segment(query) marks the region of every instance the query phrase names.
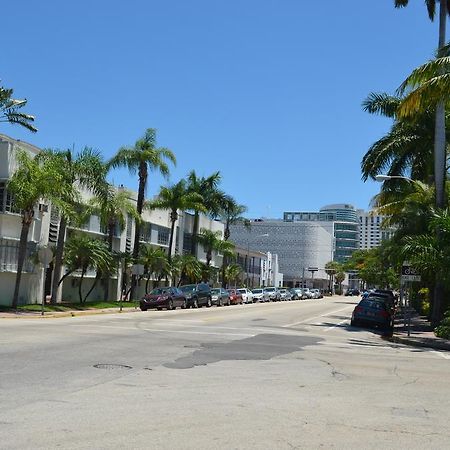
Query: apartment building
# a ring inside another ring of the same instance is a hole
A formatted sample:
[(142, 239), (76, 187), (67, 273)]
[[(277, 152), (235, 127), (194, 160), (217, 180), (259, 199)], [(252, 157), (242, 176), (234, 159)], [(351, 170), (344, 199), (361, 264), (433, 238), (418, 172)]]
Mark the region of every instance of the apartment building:
[[(16, 168), (15, 153), (19, 148), (28, 152), (32, 155), (36, 155), (40, 149), (30, 144), (0, 134), (0, 283), (1, 289), (0, 304), (10, 305), (12, 300), (16, 276), (19, 242), (21, 227), (21, 217), (14, 205), (14, 201), (7, 189), (7, 181)], [(43, 268), (36, 260), (37, 249), (44, 246), (55, 246), (58, 234), (59, 214), (56, 208), (43, 202), (37, 205), (32, 225), (28, 236), (27, 251), (19, 296), (19, 304), (40, 303), (45, 289), (48, 294), (51, 284), (52, 270)], [(143, 225), (141, 229), (141, 244), (168, 249), (170, 232), (170, 219), (168, 210), (155, 210), (143, 212)], [(176, 223), (176, 233), (171, 254), (182, 254), (190, 251), (192, 239), (193, 215), (187, 212), (179, 211), (179, 218)], [(113, 250), (130, 252), (134, 241), (135, 229), (134, 221), (129, 216), (126, 225), (122, 231), (117, 230), (113, 242)], [(58, 292), (58, 299), (65, 301), (77, 301), (80, 273), (75, 272), (65, 279)], [(80, 228), (68, 227), (66, 238), (76, 231), (82, 231), (97, 239), (106, 240), (105, 230), (101, 230), (100, 219), (92, 214)], [(122, 284), (122, 270), (108, 280), (111, 298), (120, 299)], [(203, 228), (224, 233), (224, 225), (205, 216), (200, 216), (200, 228)], [(95, 271), (87, 271), (83, 285), (83, 294), (87, 293), (91, 287), (96, 275)], [(102, 299), (104, 287), (100, 281), (89, 296), (88, 300)], [(212, 265), (218, 267), (222, 265), (222, 255), (213, 254)], [(206, 255), (202, 247), (197, 245), (198, 260), (206, 262)], [(137, 296), (143, 295), (146, 283), (141, 283), (137, 291)], [(82, 192), (83, 200), (88, 201), (91, 196), (89, 192)], [(131, 199), (136, 199), (136, 193), (131, 193)]]
[(383, 224), (384, 216), (377, 215), (374, 211), (365, 211), (361, 209), (357, 211), (359, 226), (359, 249), (370, 249), (379, 246), (383, 241), (391, 238), (396, 230), (384, 227)]

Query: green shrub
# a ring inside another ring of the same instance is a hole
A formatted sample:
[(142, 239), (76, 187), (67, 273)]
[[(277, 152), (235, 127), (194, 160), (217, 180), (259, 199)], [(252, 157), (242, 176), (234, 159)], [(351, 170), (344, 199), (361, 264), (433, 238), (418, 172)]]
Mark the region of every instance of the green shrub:
[(450, 339), (450, 310), (445, 313), (445, 316), (438, 327), (436, 327), (435, 332), (436, 336), (446, 339)]

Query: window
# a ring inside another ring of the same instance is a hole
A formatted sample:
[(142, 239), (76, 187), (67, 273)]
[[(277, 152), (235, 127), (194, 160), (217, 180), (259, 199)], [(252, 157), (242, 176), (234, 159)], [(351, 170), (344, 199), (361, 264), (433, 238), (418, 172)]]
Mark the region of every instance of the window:
[(168, 245), (169, 243), (169, 238), (170, 232), (169, 228), (158, 226), (158, 244), (163, 245)]
[(6, 212), (19, 213), (20, 211), (16, 208), (13, 205), (13, 197), (8, 191), (6, 187), (6, 183), (7, 182), (4, 181), (0, 182), (0, 212)]

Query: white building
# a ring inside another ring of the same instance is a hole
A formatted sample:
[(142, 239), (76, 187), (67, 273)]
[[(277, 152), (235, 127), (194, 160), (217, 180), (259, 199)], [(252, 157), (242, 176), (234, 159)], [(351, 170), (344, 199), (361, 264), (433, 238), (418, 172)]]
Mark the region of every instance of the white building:
[[(10, 305), (12, 300), (16, 276), (19, 239), (21, 228), (21, 218), (19, 213), (14, 207), (14, 202), (7, 190), (7, 181), (16, 168), (15, 159), (15, 151), (19, 148), (27, 151), (34, 156), (41, 150), (33, 145), (0, 134), (0, 283), (1, 289), (0, 304)], [(58, 234), (59, 217), (57, 210), (50, 205), (37, 205), (33, 222), (28, 237), (27, 254), (23, 272), (19, 297), (19, 304), (40, 303), (43, 296), (44, 284), (48, 295), (50, 290), (52, 269), (44, 270), (40, 264), (34, 264), (38, 247), (55, 245)], [(141, 229), (141, 243), (168, 249), (170, 230), (170, 219), (168, 210), (143, 211), (143, 223)], [(179, 218), (175, 226), (176, 233), (173, 245), (172, 254), (189, 252), (192, 240), (193, 216), (186, 212), (179, 211)], [(114, 237), (113, 249), (117, 251), (131, 251), (135, 230), (134, 221), (130, 217), (123, 231)], [(65, 301), (78, 301), (78, 290), (80, 274), (76, 272), (66, 278), (58, 295), (59, 299)], [(96, 238), (106, 240), (106, 235), (101, 228), (99, 218), (93, 214), (79, 231), (83, 231)], [(111, 298), (120, 298), (122, 284), (121, 271), (109, 279)], [(211, 220), (201, 215), (199, 227), (224, 233), (224, 225), (220, 222)], [(104, 286), (99, 282), (87, 300), (98, 300), (103, 298)], [(96, 273), (92, 271), (86, 274), (86, 280), (83, 284), (83, 293), (87, 293), (95, 279)], [(206, 255), (202, 247), (198, 244), (197, 253), (199, 261), (206, 262)], [(221, 267), (222, 255), (213, 254), (212, 266)], [(141, 283), (136, 296), (143, 294), (146, 283)], [(66, 237), (77, 230), (69, 226)], [(84, 191), (83, 196), (85, 200), (89, 200), (90, 194)]]
[[(334, 244), (334, 222), (318, 221), (302, 222), (258, 219), (252, 222), (249, 228), (239, 224), (230, 227), (232, 241), (242, 248), (249, 248), (254, 251), (267, 252), (278, 256), (272, 258), (272, 265), (279, 265), (278, 271), (283, 274), (282, 280), (272, 278), (273, 284), (278, 285), (280, 281), (288, 286), (313, 285), (320, 287), (326, 287), (328, 278), (324, 269), (326, 263), (333, 260)], [(308, 268), (317, 268), (318, 272), (309, 272)]]
[(394, 233), (394, 229), (383, 228), (383, 221), (386, 217), (378, 215), (373, 211), (365, 211), (361, 209), (357, 211), (359, 226), (359, 249), (370, 249), (379, 246), (383, 241), (391, 238)]

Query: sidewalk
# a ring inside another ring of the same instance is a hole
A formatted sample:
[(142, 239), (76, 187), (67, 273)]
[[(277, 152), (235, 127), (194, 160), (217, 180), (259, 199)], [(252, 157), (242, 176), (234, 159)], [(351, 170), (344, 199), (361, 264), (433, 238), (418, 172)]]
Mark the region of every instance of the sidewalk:
[[(413, 308), (410, 308), (405, 311), (406, 321), (406, 327), (403, 313), (401, 310), (396, 316), (393, 335), (391, 339), (394, 342), (419, 347), (425, 347), (443, 350), (450, 351), (450, 340), (443, 339), (436, 336), (428, 320), (424, 316), (420, 316)], [(408, 318), (410, 318), (409, 325), (408, 324)], [(408, 334), (408, 327), (409, 329), (409, 337)]]
[[(0, 319), (44, 319), (48, 318), (71, 317), (104, 314), (120, 314), (121, 312), (119, 308), (106, 308), (102, 309), (91, 309), (81, 310), (59, 311), (45, 312), (43, 316), (42, 316), (40, 311), (19, 311), (15, 312), (11, 311), (0, 311)], [(140, 312), (140, 308), (128, 307), (123, 307), (122, 311), (123, 313)]]

